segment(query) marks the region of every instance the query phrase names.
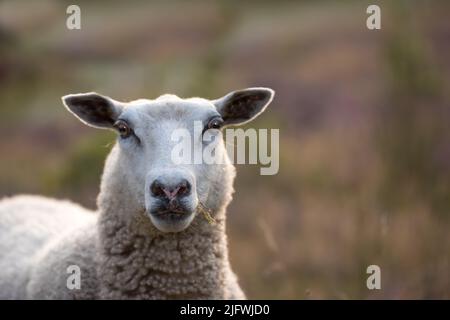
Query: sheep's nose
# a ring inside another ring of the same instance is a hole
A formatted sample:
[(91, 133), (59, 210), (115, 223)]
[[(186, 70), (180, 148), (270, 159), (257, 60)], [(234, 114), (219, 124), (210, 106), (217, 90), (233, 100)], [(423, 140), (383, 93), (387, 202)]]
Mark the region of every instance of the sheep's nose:
[(184, 196), (189, 195), (191, 191), (191, 185), (188, 180), (182, 179), (176, 183), (168, 184), (170, 183), (164, 183), (160, 180), (155, 180), (150, 186), (150, 191), (153, 197), (164, 198), (171, 200)]

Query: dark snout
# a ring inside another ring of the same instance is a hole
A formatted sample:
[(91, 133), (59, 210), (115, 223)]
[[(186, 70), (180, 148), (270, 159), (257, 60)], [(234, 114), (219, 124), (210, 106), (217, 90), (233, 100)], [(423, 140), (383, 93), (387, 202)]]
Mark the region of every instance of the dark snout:
[(198, 201), (196, 194), (194, 176), (188, 171), (181, 168), (153, 171), (147, 177), (148, 184), (147, 185), (146, 208), (151, 220), (156, 227), (162, 231), (169, 232), (177, 232), (186, 229), (194, 218)]
[(152, 197), (156, 198), (160, 201), (158, 210), (161, 214), (165, 211), (182, 214), (186, 211), (183, 207), (183, 199), (191, 195), (192, 186), (190, 182), (186, 179), (182, 178), (177, 181), (165, 181), (162, 177), (153, 181), (150, 186), (150, 192)]

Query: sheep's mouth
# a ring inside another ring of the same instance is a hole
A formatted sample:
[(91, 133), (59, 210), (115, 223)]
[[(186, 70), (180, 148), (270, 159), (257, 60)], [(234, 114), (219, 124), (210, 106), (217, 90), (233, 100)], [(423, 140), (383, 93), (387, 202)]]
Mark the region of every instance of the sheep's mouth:
[(182, 211), (164, 210), (166, 211), (162, 211), (151, 213), (153, 216), (159, 219), (170, 220), (180, 220), (186, 218), (190, 213), (188, 212)]
[(150, 213), (157, 215), (163, 215), (169, 213), (173, 213), (182, 215), (183, 214), (187, 214), (190, 212), (187, 210), (185, 210), (180, 207), (175, 207), (177, 208), (163, 209), (154, 210)]
[(158, 211), (153, 211), (149, 213), (150, 219), (156, 228), (164, 232), (178, 232), (182, 231), (188, 227), (192, 221), (194, 217), (194, 212), (185, 211), (181, 210), (162, 210)]

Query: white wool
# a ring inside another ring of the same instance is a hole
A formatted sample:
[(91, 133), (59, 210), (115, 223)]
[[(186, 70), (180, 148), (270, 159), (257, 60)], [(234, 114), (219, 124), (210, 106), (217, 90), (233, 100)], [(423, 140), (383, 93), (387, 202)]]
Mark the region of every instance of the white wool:
[[(212, 225), (198, 211), (189, 226), (182, 231), (174, 233), (163, 233), (154, 226), (145, 211), (143, 172), (163, 162), (156, 150), (164, 150), (165, 145), (163, 140), (153, 144), (151, 154), (143, 154), (135, 164), (129, 164), (143, 148), (132, 147), (131, 142), (116, 143), (106, 161), (97, 202), (98, 210), (94, 212), (68, 201), (54, 200), (36, 196), (17, 196), (0, 200), (0, 299), (245, 299), (244, 295), (230, 266), (225, 228), (226, 222), (226, 208), (232, 198), (235, 169), (223, 151), (224, 165), (195, 167), (196, 187), (199, 200), (211, 210), (211, 214), (216, 222)], [(187, 123), (202, 115), (224, 110), (228, 117), (243, 115), (225, 110), (228, 99), (248, 99), (248, 95), (265, 98), (260, 104), (252, 107), (246, 121), (260, 113), (272, 99), (273, 91), (269, 89), (255, 88), (230, 94), (221, 99), (211, 102), (204, 99), (182, 99), (168, 94), (154, 101), (141, 99), (123, 105), (109, 98), (100, 97), (92, 93), (79, 96), (112, 103), (113, 112), (109, 113), (103, 107), (102, 112), (107, 118), (124, 112), (141, 126), (138, 132), (144, 139), (155, 140), (155, 130), (164, 127), (157, 117), (165, 117)], [(67, 267), (77, 265), (81, 271), (81, 289), (71, 289), (67, 288)], [(151, 117), (158, 119), (153, 128), (148, 124)], [(105, 126), (107, 122), (96, 122), (95, 127)], [(78, 116), (83, 117), (85, 113), (72, 110)], [(80, 120), (90, 125), (89, 118)], [(145, 136), (144, 132), (154, 132), (149, 136)], [(158, 157), (151, 162), (152, 157)]]

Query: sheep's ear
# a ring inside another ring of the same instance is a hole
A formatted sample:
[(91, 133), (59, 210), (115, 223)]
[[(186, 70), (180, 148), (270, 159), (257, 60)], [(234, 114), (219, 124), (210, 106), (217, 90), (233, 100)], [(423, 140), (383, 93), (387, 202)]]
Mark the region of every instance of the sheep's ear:
[(237, 125), (245, 123), (252, 120), (262, 113), (274, 97), (274, 90), (267, 88), (248, 88), (242, 90), (234, 91), (216, 100), (212, 101), (218, 111), (221, 115), (226, 125)]
[(89, 93), (71, 94), (62, 97), (63, 103), (71, 113), (72, 113), (84, 123), (97, 128), (111, 128), (121, 113), (123, 109), (120, 103), (108, 97), (103, 96), (93, 92)]

